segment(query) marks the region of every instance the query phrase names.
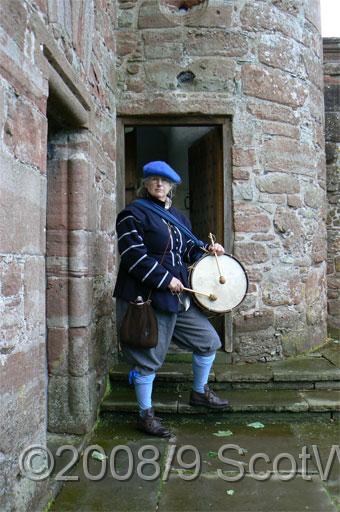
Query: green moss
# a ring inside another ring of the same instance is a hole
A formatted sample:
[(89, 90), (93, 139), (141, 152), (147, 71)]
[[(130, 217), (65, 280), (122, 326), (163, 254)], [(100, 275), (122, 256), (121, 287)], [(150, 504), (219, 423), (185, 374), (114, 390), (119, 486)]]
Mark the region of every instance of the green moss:
[(45, 508), (44, 507), (43, 512), (49, 512), (54, 504), (55, 500), (55, 498), (52, 498), (47, 504)]
[(328, 336), (334, 339), (335, 340), (340, 340), (340, 328), (332, 327), (333, 326), (328, 326)]

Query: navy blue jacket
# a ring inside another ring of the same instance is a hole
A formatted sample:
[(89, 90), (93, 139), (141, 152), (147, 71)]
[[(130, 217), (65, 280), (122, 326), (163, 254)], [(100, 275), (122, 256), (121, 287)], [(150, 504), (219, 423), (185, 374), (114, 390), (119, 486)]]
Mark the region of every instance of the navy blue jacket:
[[(178, 278), (184, 285), (188, 287), (188, 272), (186, 263), (193, 263), (204, 253), (195, 245), (193, 241), (179, 231), (179, 229), (168, 223), (156, 213), (132, 202), (117, 217), (116, 228), (118, 240), (118, 248), (121, 259), (115, 288), (114, 296), (130, 301), (135, 300), (137, 296), (142, 296), (145, 301), (152, 290), (151, 299), (154, 307), (163, 311), (177, 313), (179, 309), (179, 301), (177, 295), (172, 294), (168, 286), (173, 277)], [(168, 210), (191, 230), (190, 221), (176, 209), (172, 207)], [(164, 207), (164, 203), (154, 199), (155, 203)]]

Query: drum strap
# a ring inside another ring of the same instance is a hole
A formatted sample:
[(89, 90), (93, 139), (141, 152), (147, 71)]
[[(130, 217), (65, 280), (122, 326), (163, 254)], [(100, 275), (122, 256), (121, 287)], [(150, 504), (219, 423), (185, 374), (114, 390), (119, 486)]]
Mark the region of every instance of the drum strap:
[(203, 249), (205, 246), (204, 242), (200, 240), (182, 223), (171, 213), (160, 206), (152, 202), (148, 201), (144, 199), (138, 199), (133, 202), (136, 204), (145, 207), (150, 210), (156, 213), (163, 218), (172, 224), (193, 241), (195, 245)]

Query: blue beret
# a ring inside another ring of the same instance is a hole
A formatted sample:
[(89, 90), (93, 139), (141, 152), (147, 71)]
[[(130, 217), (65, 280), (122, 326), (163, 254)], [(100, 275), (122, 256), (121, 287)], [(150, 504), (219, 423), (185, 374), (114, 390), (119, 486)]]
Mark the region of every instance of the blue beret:
[(160, 176), (165, 178), (172, 182), (177, 184), (181, 183), (181, 178), (166, 162), (162, 161), (153, 161), (144, 165), (143, 170), (143, 178), (147, 178), (151, 176)]

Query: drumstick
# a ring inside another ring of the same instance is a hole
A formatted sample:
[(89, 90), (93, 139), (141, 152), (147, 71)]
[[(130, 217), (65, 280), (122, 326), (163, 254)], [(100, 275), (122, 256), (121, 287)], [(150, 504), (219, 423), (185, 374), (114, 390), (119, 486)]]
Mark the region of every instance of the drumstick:
[[(224, 276), (222, 274), (219, 263), (217, 255), (215, 251), (213, 254), (214, 254), (216, 261), (218, 269), (219, 275), (220, 275), (219, 280), (220, 283), (223, 284), (227, 281), (226, 280)], [(214, 241), (214, 237), (212, 233), (209, 233), (209, 237), (211, 241), (211, 244), (214, 245), (215, 239)]]
[(183, 290), (200, 295), (206, 296), (207, 297), (212, 301), (218, 300), (217, 299), (217, 297), (213, 294), (209, 294), (204, 292), (200, 292), (189, 288), (183, 287)]

